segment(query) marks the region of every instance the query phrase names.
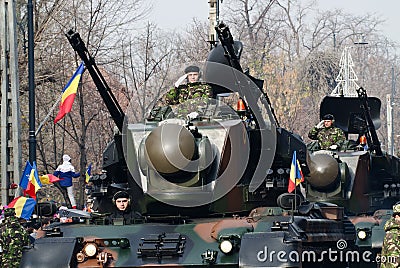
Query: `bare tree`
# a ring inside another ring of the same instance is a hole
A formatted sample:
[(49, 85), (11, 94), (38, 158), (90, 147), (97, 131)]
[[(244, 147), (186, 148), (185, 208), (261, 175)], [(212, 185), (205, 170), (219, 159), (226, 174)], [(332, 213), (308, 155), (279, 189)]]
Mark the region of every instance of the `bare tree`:
[[(91, 53), (98, 59), (99, 65), (105, 62), (112, 63), (118, 57), (118, 52), (114, 49), (124, 35), (129, 33), (134, 34), (137, 30), (135, 22), (142, 20), (149, 8), (145, 1), (137, 0), (112, 1), (108, 0), (94, 1), (90, 0), (65, 2), (55, 1), (35, 1), (35, 65), (37, 112), (36, 117), (38, 123), (42, 120), (59, 97), (62, 89), (81, 60), (74, 56), (73, 51), (64, 35), (70, 28), (74, 28), (81, 32)], [(88, 76), (83, 75), (82, 85), (79, 89), (72, 112), (56, 126), (49, 122), (45, 124), (38, 136), (38, 160), (39, 167), (43, 173), (51, 172), (57, 165), (61, 155), (68, 152), (75, 161), (75, 165), (79, 164), (79, 169), (82, 175), (79, 181), (78, 188), (79, 203), (82, 204), (84, 179), (84, 174), (88, 163), (87, 146), (86, 142), (101, 138), (109, 140), (112, 133), (109, 116), (105, 116), (101, 111), (105, 109), (95, 90), (88, 82)], [(22, 114), (27, 118), (26, 114), (27, 108), (26, 93), (22, 97)], [(101, 151), (107, 144), (103, 141), (90, 143), (98, 146), (94, 151)], [(100, 166), (100, 160), (98, 156), (90, 155), (90, 162), (95, 162)], [(25, 67), (28, 58), (21, 57), (21, 66)], [(21, 4), (21, 21), (23, 23), (25, 14)], [(100, 135), (91, 129), (95, 125), (101, 131)], [(21, 77), (26, 76), (26, 68), (22, 68)], [(56, 109), (49, 119), (55, 118)], [(26, 85), (22, 84), (22, 90), (25, 90)], [(99, 120), (103, 116), (108, 120)], [(22, 78), (21, 81), (28, 81)]]
[[(339, 61), (341, 52), (345, 46), (355, 46), (352, 50), (356, 73), (358, 73), (362, 84), (371, 87), (369, 95), (374, 96), (378, 95), (383, 100), (387, 91), (375, 90), (388, 83), (388, 79), (382, 79), (393, 61), (389, 54), (383, 53), (384, 47), (388, 47), (379, 29), (383, 21), (379, 17), (372, 14), (367, 14), (360, 16), (346, 13), (342, 10), (322, 11), (318, 10), (318, 2), (314, 1), (283, 0), (267, 1), (236, 0), (223, 8), (221, 19), (228, 22), (234, 33), (245, 45), (245, 49), (241, 59), (242, 65), (247, 66), (252, 74), (265, 80), (265, 91), (269, 96), (282, 126), (296, 131), (305, 137), (310, 127), (318, 120), (318, 112), (321, 99), (332, 91), (336, 84), (335, 80), (339, 72)], [(368, 46), (354, 45), (354, 43), (360, 44), (362, 40), (368, 42)], [(304, 116), (313, 113), (314, 117)]]

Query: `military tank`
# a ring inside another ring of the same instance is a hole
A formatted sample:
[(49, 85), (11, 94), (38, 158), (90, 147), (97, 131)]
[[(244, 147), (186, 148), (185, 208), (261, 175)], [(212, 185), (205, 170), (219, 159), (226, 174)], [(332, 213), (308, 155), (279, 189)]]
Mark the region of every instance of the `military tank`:
[[(122, 110), (78, 33), (69, 30), (67, 37), (73, 48), (84, 62), (116, 125), (115, 136), (104, 152), (103, 161), (104, 174), (91, 177), (90, 198), (96, 202), (96, 212), (91, 213), (70, 209), (63, 210), (62, 214), (72, 220), (67, 223), (54, 223), (47, 227), (44, 237), (36, 240), (32, 248), (24, 251), (21, 267), (216, 267), (362, 267), (368, 260), (359, 254), (361, 245), (355, 226), (344, 207), (352, 204), (351, 193), (361, 177), (369, 182), (376, 180), (369, 168), (372, 152), (360, 151), (354, 147), (347, 158), (339, 153), (315, 154), (299, 136), (279, 126), (267, 95), (263, 91), (263, 82), (243, 71), (240, 62), (243, 43), (234, 40), (227, 25), (220, 23), (215, 27), (220, 42), (214, 46), (203, 66), (203, 84), (212, 87), (213, 97), (183, 106), (172, 107), (165, 105), (157, 106), (140, 122), (133, 121)], [(106, 216), (113, 209), (112, 196), (122, 189), (129, 191), (134, 207), (142, 216), (129, 224), (107, 225)], [(288, 193), (289, 174), (295, 151), (306, 181), (297, 187), (294, 193)], [(349, 158), (356, 158), (357, 175), (352, 175)], [(232, 106), (232, 99), (241, 104)], [(361, 194), (368, 193), (364, 187)], [(363, 207), (354, 211), (365, 211)], [(187, 110), (194, 106), (196, 111)], [(374, 153), (379, 151), (375, 146)]]
[[(331, 156), (330, 161), (334, 159), (338, 164), (340, 176), (334, 175), (329, 179), (319, 180), (310, 179), (308, 184), (307, 199), (313, 201), (332, 202), (346, 208), (345, 212), (355, 226), (357, 234), (356, 244), (361, 252), (370, 252), (376, 256), (380, 253), (385, 234), (384, 225), (391, 216), (393, 205), (400, 200), (400, 168), (400, 159), (382, 150), (376, 131), (381, 125), (380, 114), (381, 100), (375, 97), (368, 97), (365, 88), (358, 88), (356, 97), (342, 96), (326, 96), (322, 101), (320, 107), (320, 116), (331, 113), (335, 118), (335, 124), (343, 130), (347, 139), (340, 150), (325, 152), (319, 151), (315, 143), (310, 143), (308, 147), (311, 157), (319, 157), (320, 153)], [(373, 268), (377, 263), (369, 263)]]

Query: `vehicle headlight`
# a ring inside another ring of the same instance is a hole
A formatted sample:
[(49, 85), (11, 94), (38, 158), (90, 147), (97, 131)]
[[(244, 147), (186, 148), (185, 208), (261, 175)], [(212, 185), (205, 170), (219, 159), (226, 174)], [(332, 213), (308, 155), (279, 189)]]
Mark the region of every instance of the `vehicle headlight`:
[(84, 247), (82, 251), (83, 251), (83, 252), (86, 256), (91, 257), (95, 256), (97, 252), (97, 245), (94, 243), (87, 243)]
[(361, 240), (365, 240), (367, 237), (367, 232), (364, 230), (359, 230), (357, 234), (358, 238)]
[(221, 251), (225, 254), (229, 254), (232, 250), (233, 249), (233, 245), (231, 241), (229, 240), (224, 240), (220, 243), (219, 247)]
[(278, 174), (280, 175), (284, 174), (285, 170), (283, 168), (279, 168), (277, 171)]

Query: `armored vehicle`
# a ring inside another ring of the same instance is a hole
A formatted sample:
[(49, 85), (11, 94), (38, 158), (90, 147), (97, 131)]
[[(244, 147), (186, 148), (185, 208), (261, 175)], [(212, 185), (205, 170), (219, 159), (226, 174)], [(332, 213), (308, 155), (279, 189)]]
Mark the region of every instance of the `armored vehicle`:
[(307, 199), (313, 201), (332, 202), (341, 206), (345, 207), (345, 212), (355, 226), (357, 234), (356, 244), (361, 251), (373, 252), (376, 256), (381, 250), (382, 244), (385, 233), (383, 227), (387, 220), (391, 217), (393, 205), (400, 200), (400, 159), (382, 150), (376, 131), (381, 125), (380, 114), (381, 100), (375, 97), (368, 97), (364, 87), (357, 90), (358, 97), (340, 96), (326, 96), (322, 101), (320, 107), (320, 116), (331, 113), (335, 119), (335, 125), (343, 130), (348, 138), (339, 151), (320, 152), (315, 142), (308, 145), (311, 158), (321, 154), (330, 155), (338, 164), (338, 176), (326, 177), (320, 180), (309, 179), (307, 186)]
[[(216, 26), (219, 40), (203, 65), (203, 80), (195, 86), (211, 88), (213, 96), (209, 98), (191, 99), (176, 105), (163, 105), (163, 98), (142, 121), (136, 122), (123, 112), (78, 33), (71, 31), (67, 34), (69, 42), (84, 62), (117, 127), (114, 138), (105, 151), (103, 166), (105, 173), (91, 177), (90, 198), (95, 201), (96, 212), (89, 213), (71, 209), (63, 210), (61, 214), (72, 219), (70, 223), (54, 223), (47, 227), (45, 237), (36, 240), (33, 247), (23, 252), (22, 267), (245, 267), (320, 267), (324, 266), (359, 267), (369, 261), (360, 257), (355, 227), (341, 205), (349, 206), (356, 185), (360, 179), (371, 181), (376, 178), (368, 169), (371, 165), (370, 151), (358, 151), (357, 144), (349, 153), (348, 159), (338, 153), (316, 154), (295, 134), (279, 126), (267, 95), (263, 91), (263, 81), (257, 79), (241, 69), (240, 60), (243, 44), (234, 40), (227, 26), (221, 23)], [(128, 191), (135, 209), (142, 215), (129, 221), (115, 221), (110, 225), (107, 217), (113, 206), (113, 195), (122, 189)], [(294, 193), (287, 193), (293, 159), (297, 159), (306, 181), (296, 187)], [(354, 175), (345, 161), (352, 157), (357, 158), (356, 169), (366, 169)], [(356, 213), (364, 211), (363, 207), (355, 209)], [(360, 118), (370, 118), (360, 113)], [(364, 187), (361, 194), (368, 194)]]

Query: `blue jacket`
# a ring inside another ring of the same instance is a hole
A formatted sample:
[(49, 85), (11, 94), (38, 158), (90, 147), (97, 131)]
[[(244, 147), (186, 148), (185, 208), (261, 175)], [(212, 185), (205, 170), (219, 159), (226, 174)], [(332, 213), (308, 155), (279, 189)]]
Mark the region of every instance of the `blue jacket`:
[(60, 178), (59, 184), (63, 187), (68, 187), (72, 186), (72, 178), (75, 178), (80, 176), (80, 173), (75, 173), (75, 169), (74, 168), (70, 162), (62, 162), (64, 163), (60, 165), (53, 174), (54, 175)]

